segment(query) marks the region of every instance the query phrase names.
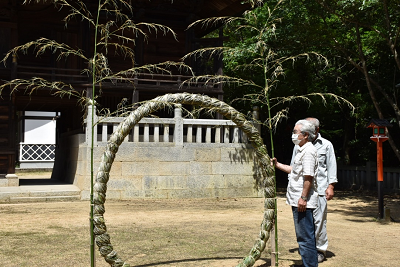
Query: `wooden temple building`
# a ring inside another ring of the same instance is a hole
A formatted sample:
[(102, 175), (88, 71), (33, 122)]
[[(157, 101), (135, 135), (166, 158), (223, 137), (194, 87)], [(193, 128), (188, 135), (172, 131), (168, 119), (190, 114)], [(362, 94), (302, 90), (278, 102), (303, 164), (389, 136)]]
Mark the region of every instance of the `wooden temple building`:
[[(128, 1), (133, 8), (132, 17), (134, 21), (155, 23), (169, 26), (177, 35), (176, 39), (170, 34), (151, 35), (148, 40), (138, 37), (134, 48), (135, 54), (135, 65), (139, 66), (168, 61), (180, 61), (184, 55), (201, 47), (221, 46), (223, 41), (222, 33), (216, 38), (203, 38), (212, 31), (218, 29), (219, 25), (212, 25), (212, 27), (197, 27), (187, 30), (188, 25), (202, 18), (239, 15), (250, 7), (239, 0), (134, 0)], [(81, 49), (89, 58), (93, 53), (94, 30), (88, 23), (77, 18), (70, 20), (67, 27), (63, 20), (69, 11), (67, 7), (60, 9), (50, 1), (29, 1), (25, 5), (22, 0), (0, 0), (0, 54), (2, 59), (10, 49), (44, 37), (72, 47)], [(62, 115), (46, 118), (57, 120), (57, 139), (68, 133), (84, 133), (85, 110), (76, 98), (54, 96), (54, 92), (47, 88), (42, 88), (33, 92), (21, 86), (15, 92), (9, 86), (1, 91), (0, 106), (0, 175), (14, 174), (20, 151), (19, 145), (23, 138), (23, 122), (26, 111), (34, 112), (40, 111)], [(133, 76), (134, 84), (114, 82), (104, 82), (98, 92), (99, 98), (96, 100), (100, 108), (107, 108), (114, 111), (125, 98), (130, 104), (150, 99), (166, 93), (185, 92), (206, 94), (223, 100), (223, 88), (219, 85), (204, 85), (180, 86), (181, 82), (188, 78), (190, 74), (173, 70), (173, 74), (144, 74)], [(41, 77), (50, 81), (62, 81), (72, 85), (75, 90), (89, 96), (92, 88), (90, 78), (81, 70), (88, 67), (79, 58), (57, 59), (57, 54), (47, 52), (37, 57), (32, 48), (25, 53), (19, 53), (0, 65), (0, 84), (13, 79), (30, 79), (34, 77)], [(185, 62), (193, 69), (196, 75), (222, 73), (222, 58), (217, 58), (206, 64), (202, 61), (192, 59)], [(132, 67), (131, 62), (118, 53), (109, 53), (109, 65), (114, 72)], [(83, 1), (91, 12), (95, 15), (97, 1)]]

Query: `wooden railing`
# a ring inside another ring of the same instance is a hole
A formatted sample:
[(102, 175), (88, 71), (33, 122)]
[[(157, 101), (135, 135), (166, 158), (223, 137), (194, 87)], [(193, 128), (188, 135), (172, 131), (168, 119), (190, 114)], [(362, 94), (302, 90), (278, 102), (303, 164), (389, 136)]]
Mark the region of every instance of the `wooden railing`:
[(43, 78), (50, 81), (59, 81), (79, 83), (88, 83), (88, 76), (81, 73), (81, 71), (77, 69), (59, 68), (40, 67), (34, 66), (24, 66), (18, 65), (16, 69), (17, 69), (16, 77), (28, 79), (34, 77), (38, 77)]
[(164, 74), (158, 74), (140, 73), (142, 74), (137, 74), (132, 78), (128, 80), (133, 81), (135, 85), (147, 85), (160, 87), (160, 86), (164, 87), (173, 86), (184, 87), (186, 91), (186, 89), (201, 89), (209, 91), (214, 91), (222, 90), (222, 85), (214, 82), (199, 80), (194, 81), (190, 80), (193, 76), (184, 75)]
[[(124, 80), (112, 79), (108, 81), (111, 84), (127, 85), (131, 84), (139, 87), (140, 85), (149, 87), (164, 88), (171, 90), (173, 88), (177, 89), (183, 87), (187, 90), (222, 91), (222, 85), (214, 82), (198, 81), (188, 82), (193, 76), (174, 74), (141, 73), (139, 74), (134, 74), (129, 78), (125, 78)], [(39, 77), (51, 81), (61, 81), (71, 83), (89, 83), (89, 77), (78, 69), (58, 68), (42, 67), (30, 66), (16, 65), (16, 73), (13, 75), (18, 78), (27, 79), (34, 77)]]

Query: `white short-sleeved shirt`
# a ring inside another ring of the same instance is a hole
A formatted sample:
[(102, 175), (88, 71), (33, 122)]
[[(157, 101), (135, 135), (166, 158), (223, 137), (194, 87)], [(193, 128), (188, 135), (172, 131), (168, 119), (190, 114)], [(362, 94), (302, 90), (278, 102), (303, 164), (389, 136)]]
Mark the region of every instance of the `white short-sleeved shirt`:
[(312, 176), (313, 179), (309, 193), (307, 197), (307, 208), (316, 208), (318, 195), (317, 190), (317, 182), (316, 180), (318, 168), (318, 155), (316, 149), (311, 142), (308, 142), (302, 146), (298, 148), (297, 153), (291, 166), (292, 170), (289, 176), (289, 180), (287, 188), (287, 204), (297, 207), (298, 205), (298, 201), (301, 196), (303, 190), (304, 178), (305, 175)]

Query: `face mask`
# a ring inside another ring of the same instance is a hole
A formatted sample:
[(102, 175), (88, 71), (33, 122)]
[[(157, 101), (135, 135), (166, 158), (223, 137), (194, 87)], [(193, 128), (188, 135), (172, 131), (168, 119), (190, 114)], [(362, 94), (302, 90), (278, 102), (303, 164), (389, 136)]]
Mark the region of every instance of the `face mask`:
[(296, 145), (297, 145), (302, 141), (298, 139), (298, 135), (300, 134), (292, 134), (292, 142)]

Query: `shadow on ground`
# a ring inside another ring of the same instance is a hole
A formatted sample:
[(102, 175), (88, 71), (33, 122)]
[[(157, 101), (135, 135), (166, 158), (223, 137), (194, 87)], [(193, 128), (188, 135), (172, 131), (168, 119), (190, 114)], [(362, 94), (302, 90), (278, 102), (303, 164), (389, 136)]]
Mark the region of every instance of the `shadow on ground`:
[[(242, 257), (216, 257), (214, 258), (200, 258), (190, 259), (174, 260), (162, 262), (151, 263), (140, 265), (135, 266), (137, 267), (141, 267), (160, 266), (173, 264), (182, 263), (187, 263), (187, 264), (195, 262), (199, 263), (200, 262), (212, 261), (225, 260), (240, 260), (244, 258)], [(271, 260), (262, 258), (265, 262), (263, 265), (259, 265), (259, 267), (267, 267), (271, 266)]]
[[(330, 207), (328, 201), (328, 213), (338, 213), (346, 216), (348, 221), (357, 222), (365, 222), (366, 219), (375, 220), (379, 217), (378, 204), (378, 197), (377, 192), (367, 191), (357, 192), (359, 191), (341, 191), (337, 190), (334, 197), (335, 199), (346, 200), (352, 205), (349, 207), (343, 208), (335, 206)], [(390, 194), (385, 194), (383, 200), (385, 208), (390, 208), (391, 222), (400, 222), (400, 195), (396, 193)], [(277, 196), (284, 198), (286, 189), (277, 189)]]

